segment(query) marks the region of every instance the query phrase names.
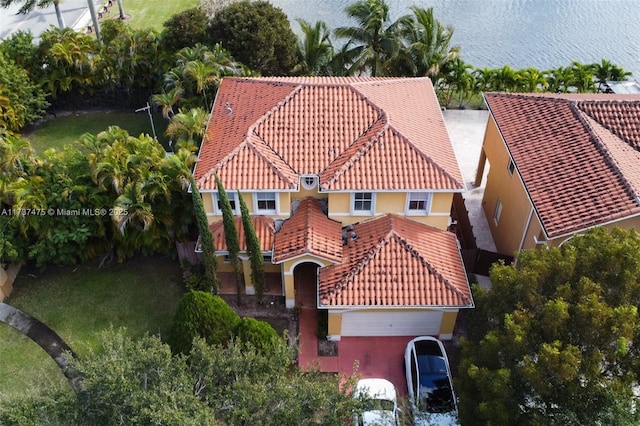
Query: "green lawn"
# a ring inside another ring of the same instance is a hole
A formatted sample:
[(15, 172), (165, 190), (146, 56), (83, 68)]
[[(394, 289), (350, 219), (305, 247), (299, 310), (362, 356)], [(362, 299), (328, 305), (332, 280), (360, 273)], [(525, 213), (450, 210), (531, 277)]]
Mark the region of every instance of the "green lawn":
[[(67, 144), (73, 143), (86, 133), (97, 134), (112, 125), (116, 125), (126, 130), (132, 135), (137, 137), (142, 133), (152, 135), (151, 120), (146, 112), (137, 113), (133, 112), (111, 111), (98, 111), (94, 112), (87, 112), (64, 115), (49, 119), (36, 127), (31, 129), (24, 136), (30, 141), (32, 146), (38, 154), (49, 148), (61, 149)], [(164, 134), (168, 121), (158, 114), (153, 114), (153, 121), (159, 141), (166, 147), (168, 142)]]
[[(96, 344), (96, 334), (112, 326), (116, 328), (125, 327), (129, 336), (138, 337), (148, 333), (166, 336), (177, 305), (182, 295), (181, 270), (177, 260), (166, 257), (137, 258), (121, 265), (111, 265), (98, 270), (95, 264), (61, 268), (52, 268), (43, 273), (23, 268), (16, 282), (13, 294), (6, 302), (31, 314), (51, 327), (77, 352), (81, 354), (90, 346)], [(18, 396), (36, 392), (46, 385), (70, 390), (64, 377), (55, 364), (36, 344), (6, 325), (0, 323), (0, 402)]]
[[(163, 23), (173, 15), (187, 9), (198, 6), (199, 0), (172, 0), (159, 1), (137, 0), (124, 0), (122, 1), (125, 14), (130, 18), (126, 22), (133, 28), (139, 29), (144, 28), (150, 28), (159, 31), (163, 30)], [(115, 0), (107, 16), (109, 18), (114, 18), (119, 16), (119, 11)]]

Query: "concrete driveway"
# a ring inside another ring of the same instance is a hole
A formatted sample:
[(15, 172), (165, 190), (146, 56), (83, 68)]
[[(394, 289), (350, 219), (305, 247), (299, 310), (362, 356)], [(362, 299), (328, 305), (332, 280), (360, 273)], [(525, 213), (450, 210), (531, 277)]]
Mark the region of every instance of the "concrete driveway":
[[(17, 14), (23, 2), (19, 2), (4, 9), (0, 10), (0, 39), (7, 38), (16, 32), (20, 31), (31, 32), (37, 41), (41, 33), (52, 26), (58, 27), (54, 5), (40, 9), (36, 9), (25, 15)], [(89, 12), (88, 1), (93, 1), (97, 11), (106, 2), (103, 0), (60, 0), (60, 7), (66, 26), (78, 30), (84, 28), (89, 25), (91, 20)]]

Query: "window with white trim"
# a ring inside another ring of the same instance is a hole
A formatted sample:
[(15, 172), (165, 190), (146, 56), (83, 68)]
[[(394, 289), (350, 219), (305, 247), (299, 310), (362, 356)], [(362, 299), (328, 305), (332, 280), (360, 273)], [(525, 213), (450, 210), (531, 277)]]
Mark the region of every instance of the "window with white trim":
[[(237, 192), (227, 192), (227, 196), (229, 200), (234, 215), (238, 215), (239, 211), (237, 197)], [(222, 210), (220, 200), (217, 192), (213, 193), (214, 209), (214, 213), (217, 215), (222, 215)]]
[(353, 201), (352, 206), (355, 213), (373, 213), (374, 198), (373, 193), (369, 192), (357, 192), (353, 194)]
[(407, 210), (407, 214), (428, 214), (430, 210), (431, 204), (431, 193), (427, 192), (412, 192), (408, 194)]
[(318, 180), (316, 176), (305, 176), (301, 178), (302, 185), (304, 189), (309, 190), (313, 189), (316, 187), (317, 183)]
[(276, 213), (277, 209), (276, 197), (276, 193), (272, 192), (260, 192), (255, 194), (256, 196), (256, 208), (258, 213)]
[(502, 204), (500, 198), (498, 198), (495, 209), (494, 213), (493, 218), (496, 224), (498, 224), (501, 215), (502, 209)]

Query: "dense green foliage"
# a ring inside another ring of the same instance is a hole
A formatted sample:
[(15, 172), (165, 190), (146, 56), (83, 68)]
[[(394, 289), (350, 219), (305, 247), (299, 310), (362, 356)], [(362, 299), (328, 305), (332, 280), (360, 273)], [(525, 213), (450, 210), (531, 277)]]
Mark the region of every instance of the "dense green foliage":
[(4, 54), (0, 50), (0, 129), (4, 128), (10, 131), (17, 132), (25, 125), (34, 121), (44, 115), (46, 109), (49, 105), (45, 98), (45, 93), (37, 84), (37, 82), (32, 81), (27, 71), (23, 68), (15, 64), (11, 59), (5, 58)]
[(203, 202), (193, 175), (190, 175), (190, 180), (194, 210), (195, 217), (200, 237), (202, 256), (201, 260), (203, 265), (205, 280), (202, 284), (206, 284), (207, 288), (194, 288), (194, 290), (210, 291), (214, 294), (217, 294), (220, 283), (217, 274), (217, 269), (216, 250), (212, 235), (209, 229), (209, 226)]
[(173, 16), (163, 24), (164, 30), (164, 41), (169, 50), (177, 51), (185, 47), (191, 47), (197, 44), (206, 44), (207, 40), (207, 27), (209, 22), (209, 18), (200, 7), (195, 7), (183, 11)]
[(469, 331), (469, 339), (464, 341), (456, 388), (460, 399), (460, 418), (466, 424), (566, 425), (571, 424), (638, 424), (640, 416), (633, 390), (638, 384), (640, 365), (640, 319), (637, 314), (640, 303), (640, 236), (636, 231), (596, 228), (566, 242), (559, 248), (525, 251), (519, 254), (517, 266), (495, 265), (491, 272), (492, 287), (488, 294), (475, 287), (476, 308), (465, 321), (473, 325)]
[(285, 13), (280, 9), (273, 6), (267, 1), (253, 1), (245, 0), (228, 6), (212, 18), (209, 33), (212, 41), (224, 45), (237, 60), (263, 75), (289, 75), (296, 64), (296, 37), (291, 29), (289, 21)]
[(234, 337), (240, 341), (250, 344), (258, 350), (266, 354), (270, 353), (274, 345), (274, 341), (280, 339), (276, 331), (269, 323), (249, 317), (244, 317), (239, 320), (234, 329)]
[(260, 242), (257, 236), (256, 231), (250, 216), (248, 208), (239, 190), (237, 194), (240, 204), (240, 208), (247, 250), (250, 257), (251, 265), (251, 277), (257, 300), (260, 304), (262, 300), (265, 282), (264, 259)]
[(91, 351), (73, 365), (85, 375), (85, 393), (77, 400), (71, 395), (53, 391), (6, 405), (0, 406), (0, 424), (7, 425), (61, 424), (72, 426), (81, 425), (159, 424), (182, 425), (210, 425), (217, 424), (240, 425), (339, 425), (350, 421), (354, 410), (362, 409), (364, 401), (351, 397), (349, 391), (354, 383), (354, 377), (348, 377), (341, 387), (340, 376), (313, 372), (303, 373), (294, 366), (294, 355), (284, 341), (276, 341), (267, 355), (247, 343), (231, 342), (225, 347), (218, 345), (210, 346), (198, 338), (188, 356), (175, 355), (156, 337), (148, 336), (136, 341), (124, 337), (118, 332), (110, 331), (100, 335), (100, 350)]
[(163, 147), (148, 136), (133, 137), (120, 128), (112, 127), (96, 135), (86, 134), (78, 144), (66, 147), (63, 151), (49, 150), (40, 156), (35, 156), (23, 139), (0, 135), (0, 149), (4, 154), (0, 179), (0, 203), (6, 214), (0, 217), (1, 235), (11, 237), (14, 249), (20, 248), (18, 258), (32, 258), (38, 266), (53, 264), (72, 264), (90, 259), (102, 254), (115, 255), (120, 262), (141, 252), (147, 254), (174, 251), (174, 242), (186, 239), (193, 221), (190, 198), (186, 191), (190, 165), (195, 161), (191, 152), (183, 151), (167, 159)]
[(227, 193), (222, 183), (217, 175), (215, 175), (217, 189), (219, 208), (222, 212), (223, 220), (223, 227), (229, 260), (233, 268), (238, 298), (244, 291), (244, 280), (241, 263), (239, 256), (240, 249), (238, 231), (236, 227), (236, 222), (234, 212)]
[(212, 345), (228, 343), (232, 339), (234, 329), (240, 318), (227, 304), (223, 299), (206, 292), (198, 291), (189, 291), (183, 297), (177, 309), (172, 325), (169, 337), (169, 342), (175, 353), (186, 353), (190, 351), (193, 340), (197, 337), (203, 338), (207, 343)]

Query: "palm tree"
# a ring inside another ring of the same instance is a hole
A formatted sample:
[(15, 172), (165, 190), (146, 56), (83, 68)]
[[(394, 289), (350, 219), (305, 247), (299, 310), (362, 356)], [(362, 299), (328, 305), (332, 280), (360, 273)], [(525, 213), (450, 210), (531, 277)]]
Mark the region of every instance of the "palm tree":
[(529, 67), (524, 69), (518, 70), (518, 80), (520, 84), (520, 89), (528, 93), (539, 92), (545, 91), (548, 85), (547, 81), (544, 75), (534, 67)]
[(157, 106), (161, 107), (163, 117), (167, 119), (171, 119), (175, 114), (173, 108), (181, 99), (185, 91), (180, 87), (173, 87), (167, 92), (163, 91), (162, 93), (153, 95), (150, 100)]
[(413, 15), (406, 16), (398, 20), (401, 28), (402, 37), (406, 45), (394, 60), (399, 68), (406, 70), (403, 75), (416, 76), (429, 76), (435, 83), (443, 67), (460, 57), (460, 47), (450, 47), (451, 39), (453, 35), (453, 28), (444, 25), (434, 17), (433, 8), (426, 9), (412, 6)]
[(40, 9), (45, 8), (53, 4), (55, 9), (57, 19), (59, 28), (64, 29), (66, 26), (59, 6), (60, 0), (0, 0), (0, 8), (7, 8), (11, 5), (15, 3), (23, 3), (18, 12), (20, 14), (26, 14), (36, 9)]
[(500, 91), (512, 92), (517, 90), (519, 82), (518, 79), (519, 77), (516, 71), (508, 65), (504, 65), (504, 66), (500, 68), (493, 71), (491, 79), (491, 90)]
[(204, 135), (205, 130), (210, 114), (201, 108), (192, 108), (194, 109), (184, 110), (180, 109), (178, 113), (172, 117), (165, 133), (168, 137), (175, 141), (184, 141), (194, 143), (196, 139), (201, 140)]
[(340, 27), (333, 30), (336, 37), (347, 40), (347, 48), (339, 53), (349, 58), (343, 62), (347, 65), (347, 74), (369, 74), (375, 77), (383, 74), (388, 60), (396, 54), (400, 47), (400, 38), (398, 32), (398, 22), (389, 23), (389, 6), (382, 0), (361, 0), (348, 6), (345, 10), (348, 16), (356, 20), (358, 25), (353, 27)]
[(575, 88), (578, 93), (596, 92), (596, 87), (592, 67), (573, 60), (570, 70), (571, 79), (568, 82), (568, 86)]
[(297, 19), (303, 33), (303, 37), (299, 38), (297, 46), (298, 62), (292, 71), (296, 74), (303, 75), (319, 75), (326, 74), (328, 65), (333, 55), (333, 47), (330, 38), (330, 33), (325, 22), (317, 21), (314, 26), (302, 19)]
[(448, 62), (445, 67), (446, 71), (443, 78), (445, 84), (447, 88), (447, 101), (448, 103), (455, 94), (458, 102), (458, 107), (462, 108), (466, 99), (475, 93), (475, 77), (472, 72), (473, 66), (464, 62), (461, 58), (456, 59), (456, 60)]
[(220, 76), (216, 67), (209, 63), (205, 63), (199, 60), (191, 61), (186, 64), (184, 68), (184, 73), (185, 77), (192, 78), (196, 83), (196, 93), (202, 93), (204, 97), (204, 103), (207, 110), (211, 109), (210, 108), (207, 97), (207, 92), (206, 90), (210, 85), (219, 83), (220, 79)]

